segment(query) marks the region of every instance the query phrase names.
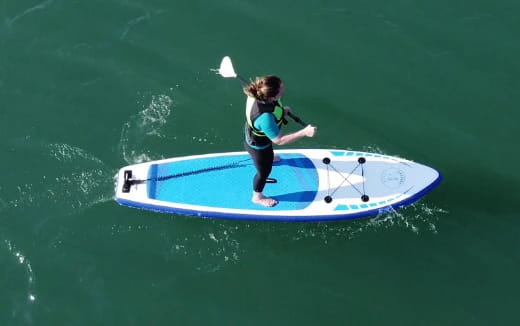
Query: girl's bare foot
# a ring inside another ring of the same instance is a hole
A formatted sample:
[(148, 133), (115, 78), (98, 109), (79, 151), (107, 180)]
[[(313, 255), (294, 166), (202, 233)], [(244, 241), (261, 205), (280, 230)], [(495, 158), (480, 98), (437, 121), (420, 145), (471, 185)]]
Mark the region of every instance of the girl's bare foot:
[(274, 199), (269, 197), (265, 197), (262, 193), (257, 193), (255, 192), (252, 199), (252, 202), (258, 204), (262, 205), (266, 207), (271, 207), (275, 206), (278, 202)]

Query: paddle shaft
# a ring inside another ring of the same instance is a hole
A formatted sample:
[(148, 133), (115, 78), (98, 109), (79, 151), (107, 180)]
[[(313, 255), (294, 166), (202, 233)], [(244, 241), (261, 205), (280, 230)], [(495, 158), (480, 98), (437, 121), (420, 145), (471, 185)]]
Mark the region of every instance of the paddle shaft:
[(288, 112), (288, 115), (297, 123), (304, 127), (307, 127), (308, 125), (307, 123), (302, 120), (302, 119), (295, 115), (291, 112)]

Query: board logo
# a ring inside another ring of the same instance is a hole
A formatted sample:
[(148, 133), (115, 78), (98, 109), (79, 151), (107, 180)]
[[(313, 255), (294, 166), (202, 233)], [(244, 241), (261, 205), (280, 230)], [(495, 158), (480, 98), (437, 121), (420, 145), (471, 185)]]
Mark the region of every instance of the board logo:
[(381, 180), (382, 182), (386, 187), (394, 189), (399, 187), (404, 183), (406, 179), (404, 174), (403, 171), (397, 168), (390, 168), (385, 170), (384, 170), (381, 175)]

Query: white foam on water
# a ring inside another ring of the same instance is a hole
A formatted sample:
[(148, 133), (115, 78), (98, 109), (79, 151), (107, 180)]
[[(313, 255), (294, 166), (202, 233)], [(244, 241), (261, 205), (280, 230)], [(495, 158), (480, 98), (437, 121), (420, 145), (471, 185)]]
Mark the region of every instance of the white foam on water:
[[(100, 159), (78, 147), (68, 144), (60, 143), (42, 144), (43, 152), (38, 148), (34, 149), (31, 144), (31, 152), (38, 152), (42, 159), (49, 158), (56, 160), (57, 162), (53, 169), (47, 169), (27, 182), (22, 182), (13, 189), (0, 189), (0, 210), (35, 211), (42, 215), (50, 216), (71, 215), (96, 204), (109, 201), (113, 198), (113, 176), (116, 171), (103, 163)], [(36, 154), (30, 153), (30, 157), (35, 158)]]
[(423, 203), (416, 203), (397, 210), (391, 209), (380, 212), (377, 216), (357, 219), (334, 222), (302, 223), (295, 232), (290, 233), (291, 239), (297, 241), (312, 238), (322, 239), (324, 243), (334, 240), (341, 239), (351, 240), (370, 232), (377, 232), (383, 229), (398, 228), (402, 228), (407, 229), (415, 234), (419, 235), (423, 233), (438, 234), (438, 229), (436, 223), (440, 217), (448, 212), (440, 208), (429, 206)]
[(151, 153), (145, 149), (143, 143), (148, 138), (166, 138), (163, 133), (163, 128), (166, 124), (171, 113), (171, 108), (173, 104), (173, 100), (167, 95), (162, 94), (160, 95), (152, 95), (150, 102), (146, 104), (144, 108), (137, 114), (130, 117), (128, 121), (123, 124), (119, 145), (120, 151), (126, 164), (134, 164), (161, 158)]
[(370, 222), (367, 227), (377, 229), (383, 228), (398, 227), (409, 229), (411, 231), (416, 234), (427, 232), (437, 234), (438, 230), (435, 224), (441, 215), (449, 213), (445, 210), (440, 208), (428, 206), (426, 203), (415, 203), (397, 210), (391, 209), (381, 213), (377, 216), (370, 219)]
[(169, 96), (165, 95), (153, 95), (151, 102), (143, 111), (139, 112), (139, 119), (138, 121), (142, 130), (146, 132), (147, 135), (154, 135), (160, 137), (164, 137), (161, 133), (161, 128), (167, 123), (167, 119), (171, 112), (170, 108), (173, 102)]
[(68, 144), (62, 143), (53, 143), (48, 146), (50, 155), (60, 162), (71, 162), (79, 158), (97, 163), (104, 166), (104, 163), (93, 155), (88, 153), (80, 148)]
[[(36, 277), (30, 259), (14, 244), (12, 240), (4, 239), (0, 241), (0, 258), (6, 253), (6, 259), (1, 259), (3, 271), (7, 270), (11, 273), (15, 273), (19, 276), (23, 275), (25, 281), (20, 284), (13, 283), (12, 279), (9, 280), (9, 286), (8, 286), (10, 298), (9, 302), (11, 306), (8, 309), (6, 306), (4, 311), (10, 311), (10, 322), (18, 324), (32, 322), (32, 311), (33, 305), (38, 299), (36, 292)], [(19, 270), (21, 267), (21, 273)]]

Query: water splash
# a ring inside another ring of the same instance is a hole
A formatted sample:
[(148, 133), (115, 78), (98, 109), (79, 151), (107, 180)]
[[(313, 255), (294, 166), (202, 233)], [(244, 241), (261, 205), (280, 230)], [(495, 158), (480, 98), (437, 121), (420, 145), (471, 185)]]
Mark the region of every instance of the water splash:
[[(0, 254), (7, 252), (6, 260), (0, 259), (2, 262), (2, 269), (7, 275), (11, 275), (8, 280), (9, 284), (1, 285), (5, 295), (10, 297), (8, 302), (11, 306), (8, 308), (4, 306), (2, 311), (10, 311), (10, 322), (24, 324), (32, 322), (32, 310), (33, 304), (37, 301), (38, 297), (35, 291), (36, 287), (36, 280), (34, 271), (29, 258), (10, 240), (4, 239), (0, 244)], [(18, 278), (23, 279), (18, 282)], [(20, 266), (22, 270), (20, 273)]]
[(425, 232), (437, 235), (438, 231), (436, 224), (440, 216), (449, 213), (441, 208), (431, 207), (425, 204), (416, 203), (398, 210), (391, 209), (381, 212), (376, 216), (369, 218), (365, 218), (335, 223), (333, 222), (327, 222), (311, 224), (302, 224), (296, 232), (291, 234), (292, 240), (296, 241), (311, 238), (318, 238), (322, 239), (324, 243), (338, 239), (345, 239), (350, 240), (359, 237), (368, 232), (377, 232), (383, 229), (396, 228), (402, 228), (407, 229), (418, 235)]
[(143, 152), (143, 144), (147, 137), (151, 137), (166, 138), (162, 133), (163, 126), (167, 123), (167, 119), (170, 115), (173, 101), (168, 95), (153, 95), (150, 101), (143, 110), (136, 115), (130, 117), (129, 121), (123, 124), (119, 145), (124, 160), (129, 164), (133, 164), (151, 160), (157, 158), (149, 152)]
[[(49, 216), (74, 214), (93, 205), (111, 200), (113, 196), (113, 176), (115, 171), (104, 164), (101, 160), (79, 148), (68, 144), (58, 143), (43, 145), (40, 160), (50, 159), (58, 161), (56, 170), (48, 169), (31, 178), (29, 182), (22, 182), (11, 189), (0, 189), (0, 211), (34, 211), (41, 215)], [(34, 152), (40, 152), (39, 147), (36, 150), (32, 149), (28, 157), (38, 157)]]
[(415, 203), (404, 208), (400, 208), (399, 210), (390, 209), (385, 212), (383, 212), (371, 219), (367, 227), (374, 229), (397, 227), (406, 228), (416, 234), (420, 234), (422, 232), (427, 232), (437, 234), (438, 230), (435, 224), (441, 215), (449, 213), (441, 208), (431, 207), (426, 204), (419, 203)]

